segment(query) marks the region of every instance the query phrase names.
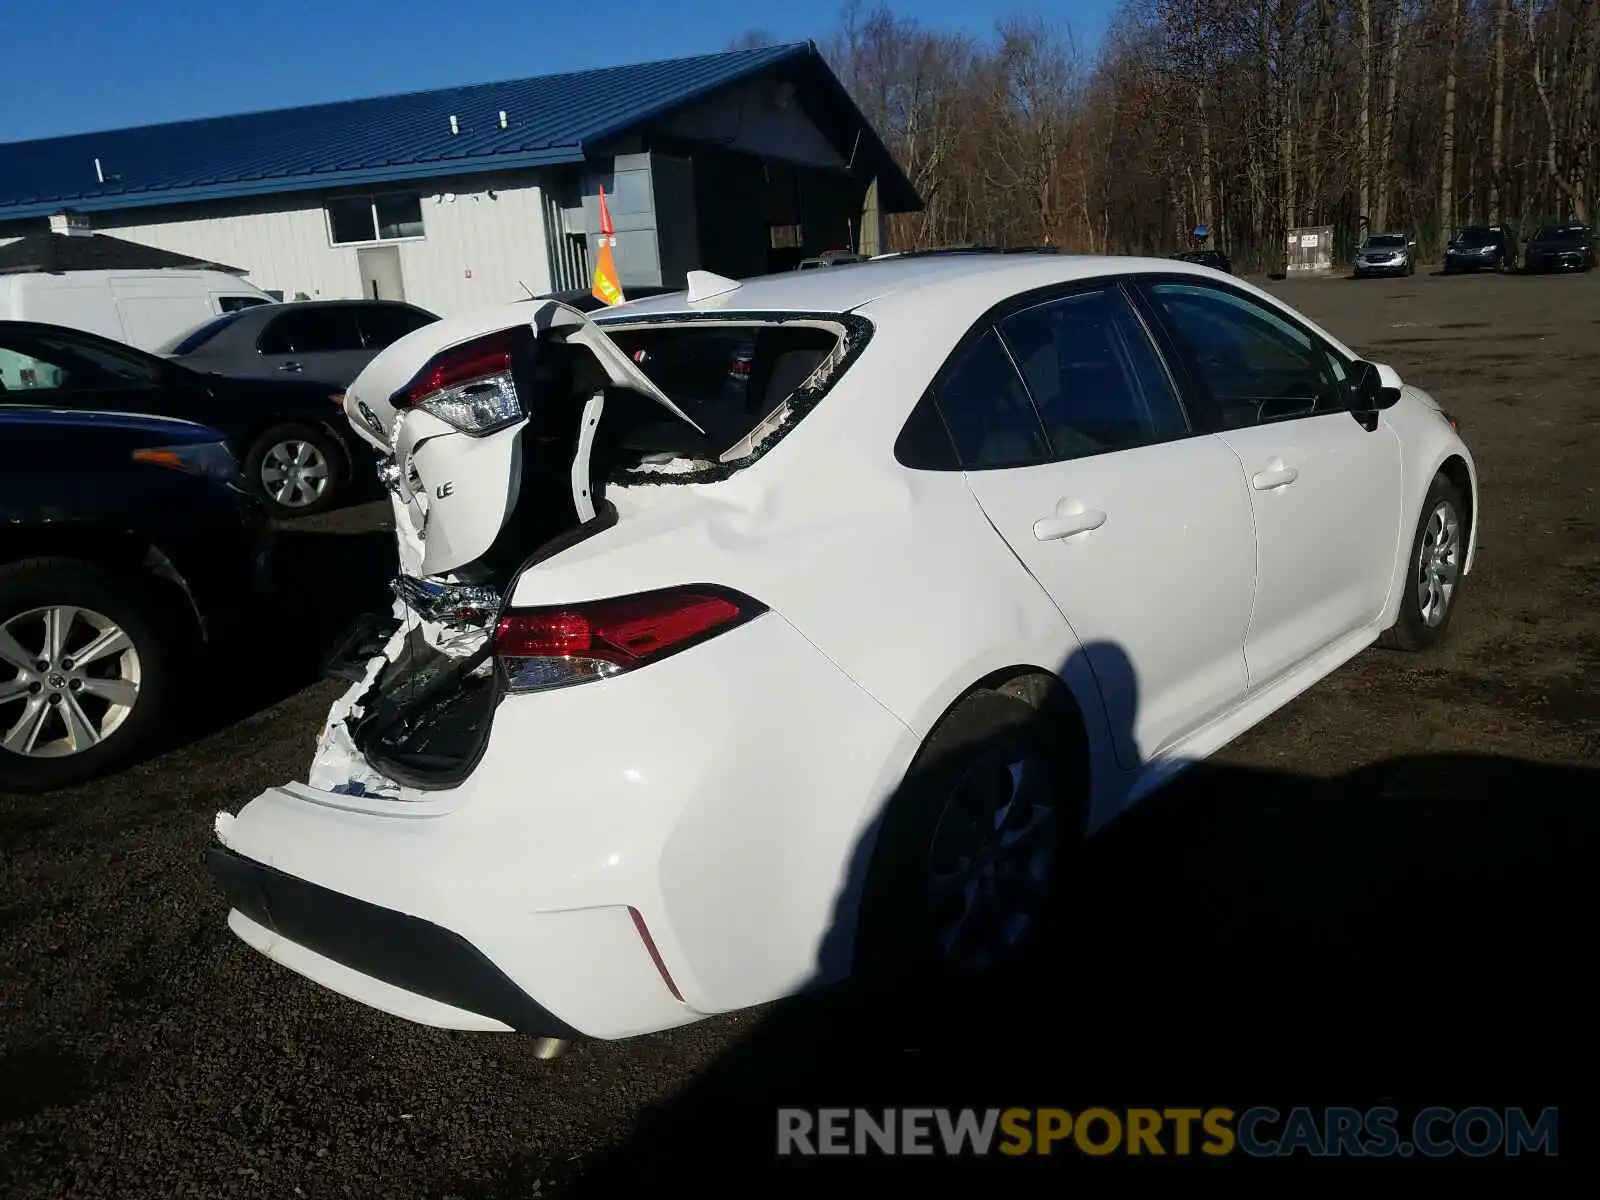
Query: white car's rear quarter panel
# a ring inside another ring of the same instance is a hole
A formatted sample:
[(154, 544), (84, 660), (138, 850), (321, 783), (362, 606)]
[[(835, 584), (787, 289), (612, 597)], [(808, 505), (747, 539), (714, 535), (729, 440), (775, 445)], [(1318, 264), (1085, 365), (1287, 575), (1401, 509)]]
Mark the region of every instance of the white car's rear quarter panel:
[[(845, 868), (871, 819), (915, 752), (918, 739), (775, 614), (767, 614), (700, 646), (619, 679), (505, 699), (480, 766), (461, 787), (410, 803), (328, 797), (308, 804), (303, 789), (276, 789), (243, 808), (224, 836), (237, 853), (374, 904), (453, 929), (485, 953), (536, 1001), (586, 1034), (613, 1038), (775, 998), (844, 963), (818, 964), (826, 932), (852, 917)], [(690, 1011), (670, 998), (625, 910), (639, 909)]]

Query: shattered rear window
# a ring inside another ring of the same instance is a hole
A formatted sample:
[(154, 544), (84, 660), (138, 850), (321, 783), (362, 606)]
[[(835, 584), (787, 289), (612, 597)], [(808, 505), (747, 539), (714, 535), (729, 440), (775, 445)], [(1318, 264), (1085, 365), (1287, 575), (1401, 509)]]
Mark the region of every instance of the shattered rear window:
[(671, 450), (670, 430), (663, 451), (639, 469), (644, 473), (681, 482), (706, 482), (728, 476), (764, 453), (829, 390), (859, 353), (870, 335), (869, 322), (849, 314), (720, 314), (716, 317), (676, 316), (638, 323), (601, 322), (608, 337), (669, 397), (707, 433), (706, 441), (693, 452)]

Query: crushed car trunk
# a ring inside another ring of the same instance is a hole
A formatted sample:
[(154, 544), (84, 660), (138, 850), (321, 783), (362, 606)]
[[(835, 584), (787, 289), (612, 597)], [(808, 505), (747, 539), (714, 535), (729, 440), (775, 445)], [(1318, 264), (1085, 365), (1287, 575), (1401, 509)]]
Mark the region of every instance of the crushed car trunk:
[[(424, 328), (381, 353), (346, 393), (345, 408), (354, 428), (385, 456), (379, 473), (391, 495), (400, 563), (392, 613), (357, 625), (328, 670), (353, 685), (329, 715), (309, 781), (328, 790), (399, 797), (401, 789), (431, 790), (456, 786), (474, 769), (488, 741), (494, 710), (508, 690), (504, 669), (493, 655), (492, 634), (505, 595), (521, 572), (616, 523), (617, 511), (605, 496), (609, 485), (715, 480), (737, 469), (774, 441), (861, 348), (863, 323), (844, 318), (647, 319), (604, 330), (577, 311), (550, 300), (518, 312), (512, 325), (506, 309)], [(436, 353), (442, 332), (453, 340)]]

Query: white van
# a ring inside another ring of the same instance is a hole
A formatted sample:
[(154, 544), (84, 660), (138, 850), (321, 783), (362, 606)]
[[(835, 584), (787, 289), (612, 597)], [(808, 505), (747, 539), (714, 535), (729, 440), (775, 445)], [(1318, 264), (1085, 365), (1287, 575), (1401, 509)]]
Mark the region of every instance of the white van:
[(153, 352), (174, 337), (218, 315), (249, 306), (272, 303), (274, 297), (230, 273), (212, 270), (162, 269), (90, 270), (55, 273), (29, 272), (0, 276), (0, 320), (35, 321), (88, 331)]

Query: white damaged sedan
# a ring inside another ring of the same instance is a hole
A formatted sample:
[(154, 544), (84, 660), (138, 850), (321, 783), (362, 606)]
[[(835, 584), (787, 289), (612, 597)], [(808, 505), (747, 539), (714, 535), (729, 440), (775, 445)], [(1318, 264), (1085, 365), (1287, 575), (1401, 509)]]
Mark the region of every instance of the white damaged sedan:
[(363, 1003), (430, 1026), (621, 1039), (761, 1003), (856, 973), (981, 970), (1014, 956), (1038, 931), (1069, 846), (1194, 760), (1212, 753), (1374, 642), (1420, 651), (1444, 637), (1476, 550), (1479, 491), (1473, 458), (1436, 402), (1256, 287), (1171, 260), (1032, 255), (913, 256), (736, 283), (696, 271), (687, 291), (587, 315), (534, 301), (424, 327), (383, 350), (346, 393), (350, 421), (384, 456), (400, 548), (395, 606), (350, 651), (350, 690), (332, 709), (305, 783), (284, 783), (219, 819), (207, 863), (227, 896), (234, 933), (282, 965)]

